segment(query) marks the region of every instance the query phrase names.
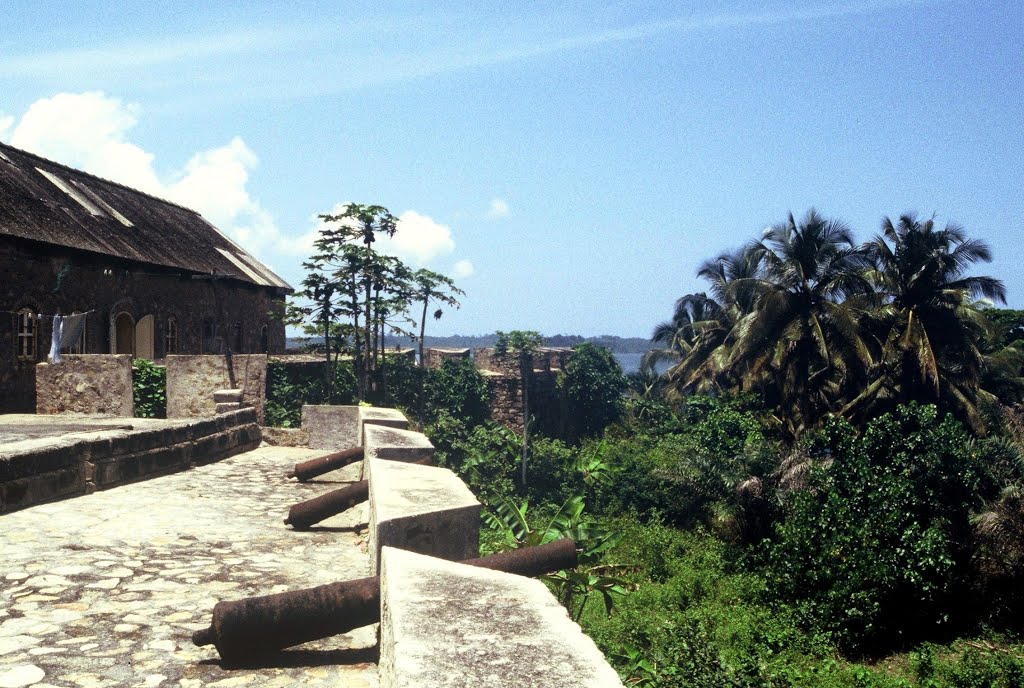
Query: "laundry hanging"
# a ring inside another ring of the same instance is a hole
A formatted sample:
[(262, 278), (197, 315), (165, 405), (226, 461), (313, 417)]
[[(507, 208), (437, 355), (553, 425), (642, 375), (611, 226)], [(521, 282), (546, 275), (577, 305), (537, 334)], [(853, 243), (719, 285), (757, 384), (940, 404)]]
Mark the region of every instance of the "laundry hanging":
[(52, 323), (51, 346), (48, 356), (48, 361), (55, 364), (61, 362), (60, 356), (61, 340), (61, 336), (63, 321), (63, 317), (59, 315), (55, 315)]

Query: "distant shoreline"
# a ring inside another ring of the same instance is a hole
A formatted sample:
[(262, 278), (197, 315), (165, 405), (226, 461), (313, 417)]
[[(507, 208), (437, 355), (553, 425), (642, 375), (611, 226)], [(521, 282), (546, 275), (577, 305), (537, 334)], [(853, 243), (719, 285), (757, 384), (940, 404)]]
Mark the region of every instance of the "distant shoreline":
[[(652, 347), (649, 339), (638, 337), (622, 337), (607, 335), (585, 337), (577, 335), (560, 335), (544, 336), (544, 345), (552, 347), (572, 347), (585, 342), (605, 347), (615, 354), (642, 354)], [(480, 348), (493, 346), (496, 339), (495, 333), (485, 335), (476, 335), (426, 336), (424, 343), (425, 348)], [(388, 336), (384, 339), (387, 347), (417, 348), (418, 343), (409, 338)], [(321, 340), (317, 338), (288, 337), (286, 345), (290, 348), (297, 347), (308, 341), (313, 342)]]

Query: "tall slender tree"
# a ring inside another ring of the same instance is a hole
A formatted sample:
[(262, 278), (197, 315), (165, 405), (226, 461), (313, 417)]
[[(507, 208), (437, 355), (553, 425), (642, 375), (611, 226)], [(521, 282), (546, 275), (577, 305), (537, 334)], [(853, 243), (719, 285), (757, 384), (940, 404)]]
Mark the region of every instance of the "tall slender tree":
[[(422, 302), (422, 312), (419, 323), (420, 331), (418, 339), (419, 351), (419, 364), (422, 368), (425, 364), (424, 351), (425, 328), (427, 319), (427, 312), (431, 301), (458, 309), (461, 305), (455, 296), (464, 296), (466, 292), (456, 287), (452, 279), (442, 274), (422, 268), (412, 274), (413, 288), (412, 297), (415, 302)], [(432, 313), (435, 320), (441, 319), (444, 310), (439, 307)]]

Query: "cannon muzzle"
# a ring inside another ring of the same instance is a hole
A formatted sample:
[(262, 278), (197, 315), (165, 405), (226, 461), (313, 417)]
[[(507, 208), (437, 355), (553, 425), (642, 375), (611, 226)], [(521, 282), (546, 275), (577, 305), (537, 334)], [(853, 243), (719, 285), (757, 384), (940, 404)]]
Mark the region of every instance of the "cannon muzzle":
[(342, 468), (363, 459), (364, 451), (362, 447), (355, 447), (305, 461), (296, 463), (292, 471), (288, 472), (287, 477), (294, 477), (303, 482), (331, 471)]
[[(299, 590), (233, 601), (220, 601), (214, 607), (211, 627), (194, 632), (192, 642), (198, 646), (214, 644), (226, 664), (241, 664), (294, 645), (347, 632), (380, 621), (380, 579), (375, 576)], [(575, 567), (578, 561), (575, 543), (569, 539), (562, 539), (543, 545), (461, 562), (466, 564), (529, 576)]]

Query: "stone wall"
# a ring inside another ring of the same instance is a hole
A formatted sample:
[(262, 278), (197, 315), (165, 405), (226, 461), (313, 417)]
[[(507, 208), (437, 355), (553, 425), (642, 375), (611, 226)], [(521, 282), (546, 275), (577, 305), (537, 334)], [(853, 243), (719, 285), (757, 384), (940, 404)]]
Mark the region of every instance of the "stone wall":
[[(17, 336), (17, 311), (23, 308), (42, 314), (88, 312), (85, 329), (85, 353), (96, 354), (111, 352), (111, 321), (118, 313), (126, 312), (137, 322), (144, 316), (153, 314), (155, 358), (165, 357), (168, 321), (173, 318), (177, 326), (177, 354), (204, 354), (203, 321), (209, 321), (215, 329), (213, 341), (207, 343), (205, 353), (231, 346), (234, 352), (254, 353), (262, 351), (262, 328), (266, 326), (269, 353), (283, 353), (285, 346), (284, 323), (269, 313), (283, 312), (283, 298), (272, 290), (228, 279), (193, 280), (188, 273), (155, 266), (133, 264), (122, 260), (0, 236), (0, 322), (0, 413), (33, 412), (36, 405), (35, 364), (47, 358), (53, 317), (39, 320), (36, 361), (19, 361), (16, 356)], [(240, 325), (241, 348), (233, 342), (235, 324)]]
[[(555, 436), (560, 436), (565, 415), (565, 401), (558, 385), (557, 373), (535, 370), (529, 378), (529, 411), (534, 420), (533, 428)], [(488, 388), (491, 416), (494, 421), (520, 434), (523, 430), (522, 392), (523, 387), (521, 378), (517, 375), (503, 374), (484, 371), (483, 375)]]
[(423, 354), (425, 368), (435, 368), (440, 367), (443, 361), (450, 359), (459, 360), (469, 360), (471, 357), (471, 350), (467, 348), (458, 349), (442, 348), (425, 348)]
[(36, 383), (36, 414), (78, 413), (111, 415), (131, 418), (133, 414), (132, 358), (129, 354), (117, 355), (62, 355), (60, 364), (41, 363), (35, 367)]
[(167, 418), (211, 417), (216, 415), (216, 407), (213, 396), (215, 391), (223, 389), (243, 389), (243, 405), (255, 409), (258, 424), (263, 424), (266, 383), (267, 356), (262, 354), (232, 355), (234, 356), (210, 355), (188, 356), (184, 355), (168, 356), (165, 361), (167, 368)]
[(84, 433), (76, 433), (6, 444), (0, 452), (0, 514), (43, 503), (85, 494), (187, 469), (192, 466), (214, 462), (257, 447), (261, 440), (261, 431), (253, 409), (243, 409), (211, 418), (192, 421), (172, 421), (148, 419), (132, 419), (130, 428)]
[(386, 546), (382, 553), (379, 682), (380, 688), (439, 688), (447, 686), (549, 686), (563, 688), (622, 688), (623, 684), (593, 641), (569, 617), (565, 609), (541, 581), (508, 573), (466, 565)]

